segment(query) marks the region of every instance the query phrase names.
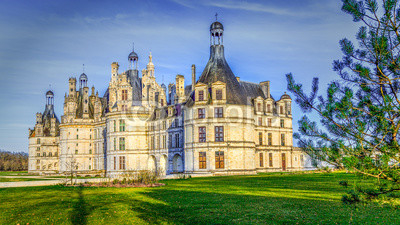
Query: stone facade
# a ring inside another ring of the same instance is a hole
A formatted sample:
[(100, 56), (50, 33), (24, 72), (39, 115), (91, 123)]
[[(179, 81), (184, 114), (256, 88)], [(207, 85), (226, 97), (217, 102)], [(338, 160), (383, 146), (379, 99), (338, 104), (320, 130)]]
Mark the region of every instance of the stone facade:
[(235, 77), (224, 57), (223, 34), (223, 25), (215, 21), (210, 28), (210, 59), (200, 77), (196, 80), (196, 66), (192, 65), (191, 85), (185, 86), (185, 77), (177, 74), (175, 82), (167, 86), (156, 82), (155, 67), (150, 53), (148, 65), (143, 69), (141, 78), (137, 67), (139, 56), (133, 51), (128, 55), (129, 69), (120, 74), (118, 62), (111, 63), (111, 78), (106, 92), (101, 98), (93, 86), (89, 92), (87, 75), (82, 73), (77, 83), (76, 78), (69, 78), (69, 89), (64, 98), (64, 111), (60, 123), (54, 113), (53, 92), (48, 92), (46, 96), (46, 111), (42, 114), (38, 112), (35, 128), (29, 131), (29, 171), (33, 173), (66, 173), (72, 170), (83, 175), (105, 175), (113, 178), (128, 172), (143, 170), (156, 170), (166, 174), (177, 173), (200, 174), (254, 174), (258, 172), (296, 170), (303, 170), (305, 158), (303, 151), (293, 147), (292, 130), (291, 97), (285, 93), (277, 100), (270, 95), (270, 81), (255, 83), (241, 81), (239, 77)]

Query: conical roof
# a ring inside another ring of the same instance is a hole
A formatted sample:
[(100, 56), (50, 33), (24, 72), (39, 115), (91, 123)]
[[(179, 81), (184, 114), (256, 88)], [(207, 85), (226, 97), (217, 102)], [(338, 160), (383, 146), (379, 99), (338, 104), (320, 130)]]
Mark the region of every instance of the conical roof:
[(234, 75), (225, 59), (224, 54), (224, 45), (212, 45), (210, 48), (210, 57), (208, 62), (198, 81), (205, 84), (210, 85), (215, 82), (220, 81), (226, 83), (226, 96), (228, 104), (234, 104), (247, 105), (251, 103), (251, 101), (247, 101), (246, 95), (244, 91)]

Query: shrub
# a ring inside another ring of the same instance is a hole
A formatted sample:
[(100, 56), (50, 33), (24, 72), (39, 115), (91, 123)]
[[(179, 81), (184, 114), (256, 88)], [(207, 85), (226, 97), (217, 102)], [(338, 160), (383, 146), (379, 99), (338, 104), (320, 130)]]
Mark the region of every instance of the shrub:
[(346, 189), (348, 186), (348, 182), (346, 181), (339, 181), (339, 185), (344, 186)]
[(360, 202), (360, 200), (359, 193), (354, 190), (350, 190), (344, 195), (343, 195), (341, 199), (343, 203), (348, 204), (352, 204)]

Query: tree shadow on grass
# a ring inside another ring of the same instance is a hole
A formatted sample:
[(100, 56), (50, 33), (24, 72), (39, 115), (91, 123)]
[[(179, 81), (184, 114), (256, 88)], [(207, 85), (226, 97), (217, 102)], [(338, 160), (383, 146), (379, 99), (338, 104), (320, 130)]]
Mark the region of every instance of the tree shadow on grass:
[(83, 187), (79, 186), (76, 190), (76, 192), (78, 196), (77, 200), (75, 201), (73, 205), (73, 209), (71, 213), (70, 214), (71, 223), (74, 225), (76, 224), (80, 224), (84, 225), (87, 224), (87, 216), (90, 215), (90, 208), (85, 201), (83, 193)]

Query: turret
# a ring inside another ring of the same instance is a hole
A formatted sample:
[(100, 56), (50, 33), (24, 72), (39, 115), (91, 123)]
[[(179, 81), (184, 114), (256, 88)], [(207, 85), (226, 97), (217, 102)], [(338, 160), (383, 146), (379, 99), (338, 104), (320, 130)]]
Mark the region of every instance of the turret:
[(85, 88), (83, 87), (87, 87), (88, 79), (87, 75), (84, 73), (82, 73), (79, 78), (79, 83), (80, 89)]
[(149, 62), (146, 67), (147, 71), (147, 75), (152, 76), (150, 77), (154, 76), (154, 72), (155, 68), (154, 70), (154, 65), (152, 61), (152, 56), (151, 51), (149, 57)]
[(37, 124), (41, 124), (42, 122), (42, 113), (36, 113), (36, 122)]

